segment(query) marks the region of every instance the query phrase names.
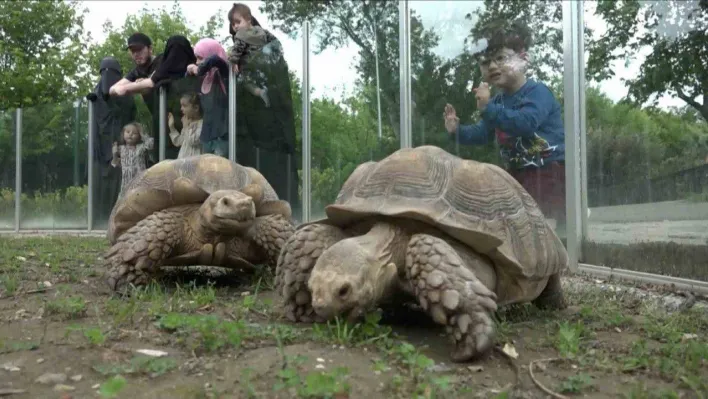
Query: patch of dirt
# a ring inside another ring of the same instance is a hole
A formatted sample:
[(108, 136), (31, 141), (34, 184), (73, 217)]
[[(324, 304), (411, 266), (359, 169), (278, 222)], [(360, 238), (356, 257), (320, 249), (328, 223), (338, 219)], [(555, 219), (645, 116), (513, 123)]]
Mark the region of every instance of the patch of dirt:
[[(0, 394), (16, 390), (9, 398), (84, 398), (107, 397), (134, 398), (404, 398), (420, 397), (453, 398), (494, 397), (512, 384), (511, 398), (548, 398), (530, 377), (529, 364), (549, 358), (533, 368), (535, 377), (544, 386), (567, 397), (610, 398), (628, 394), (643, 398), (670, 392), (685, 398), (708, 395), (707, 316), (689, 310), (677, 315), (652, 313), (626, 297), (607, 301), (605, 292), (566, 292), (571, 306), (563, 312), (543, 312), (531, 306), (512, 307), (498, 314), (498, 345), (512, 347), (519, 356), (511, 360), (496, 349), (475, 362), (456, 364), (450, 361), (452, 346), (443, 333), (424, 313), (400, 311), (359, 327), (296, 325), (283, 320), (278, 296), (273, 293), (268, 275), (245, 277), (221, 273), (209, 279), (192, 275), (171, 276), (130, 298), (111, 297), (102, 284), (99, 258), (106, 245), (103, 238), (65, 237), (0, 239)], [(164, 357), (152, 357), (136, 352), (141, 349), (164, 351)]]

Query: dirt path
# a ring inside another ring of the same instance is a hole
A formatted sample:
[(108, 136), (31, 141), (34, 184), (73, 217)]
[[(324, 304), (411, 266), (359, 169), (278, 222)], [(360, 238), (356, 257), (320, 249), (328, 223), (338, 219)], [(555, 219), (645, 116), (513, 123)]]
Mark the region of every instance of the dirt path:
[[(432, 325), (428, 318), (412, 310), (378, 320), (373, 317), (353, 328), (342, 325), (296, 325), (286, 322), (280, 315), (279, 298), (271, 292), (272, 279), (265, 275), (244, 279), (226, 273), (208, 280), (199, 275), (170, 276), (130, 298), (111, 298), (101, 283), (100, 255), (106, 246), (105, 239), (82, 237), (29, 237), (18, 239), (0, 236), (0, 395), (12, 398), (374, 398), (443, 398), (506, 397), (502, 391), (512, 385), (508, 398), (548, 398), (530, 378), (528, 365), (535, 360), (560, 358), (534, 367), (534, 374), (542, 385), (567, 397), (706, 397), (708, 393), (708, 318), (704, 310), (695, 309), (669, 315), (630, 296), (603, 291), (589, 284), (568, 286), (569, 309), (560, 313), (543, 312), (531, 306), (516, 306), (500, 312), (497, 328), (499, 346), (509, 345), (518, 355), (513, 362), (519, 369), (519, 381), (509, 361), (497, 351), (474, 363), (454, 364), (449, 361), (450, 346), (439, 327)], [(142, 348), (164, 352), (162, 358), (139, 353)]]

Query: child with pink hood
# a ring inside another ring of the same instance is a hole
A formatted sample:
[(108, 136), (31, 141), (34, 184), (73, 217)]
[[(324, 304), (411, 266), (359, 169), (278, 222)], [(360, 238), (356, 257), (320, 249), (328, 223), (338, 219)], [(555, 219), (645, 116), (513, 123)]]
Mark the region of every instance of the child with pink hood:
[(194, 45), (194, 53), (196, 57), (196, 64), (192, 64), (187, 67), (187, 73), (203, 78), (201, 84), (200, 97), (203, 114), (202, 131), (200, 138), (204, 153), (210, 153), (226, 157), (228, 156), (228, 94), (227, 90), (228, 84), (229, 69), (226, 52), (221, 44), (216, 40), (209, 38), (203, 38)]

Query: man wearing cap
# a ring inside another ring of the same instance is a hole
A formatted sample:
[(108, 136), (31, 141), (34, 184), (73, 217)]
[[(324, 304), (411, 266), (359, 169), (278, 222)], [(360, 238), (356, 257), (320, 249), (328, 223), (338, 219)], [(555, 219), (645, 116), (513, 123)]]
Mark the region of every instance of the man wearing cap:
[[(162, 53), (157, 56), (153, 55), (152, 41), (148, 36), (140, 32), (136, 32), (129, 37), (126, 49), (130, 50), (131, 56), (135, 64), (135, 68), (130, 71), (126, 76), (110, 88), (110, 94), (121, 96), (134, 93), (129, 93), (124, 86), (129, 83), (138, 81), (150, 77), (159, 66), (162, 61)], [(141, 92), (146, 103), (150, 104), (148, 99), (152, 97), (152, 90), (145, 90)]]

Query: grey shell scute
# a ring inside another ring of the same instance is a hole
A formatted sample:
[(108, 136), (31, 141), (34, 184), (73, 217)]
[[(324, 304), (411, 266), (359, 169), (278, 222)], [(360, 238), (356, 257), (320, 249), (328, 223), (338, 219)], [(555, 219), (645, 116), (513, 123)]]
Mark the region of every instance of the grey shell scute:
[[(112, 242), (122, 233), (143, 218), (154, 212), (170, 207), (203, 201), (206, 195), (219, 190), (228, 189), (239, 190), (252, 183), (260, 184), (264, 190), (263, 201), (278, 200), (277, 193), (261, 174), (253, 168), (243, 166), (223, 157), (211, 154), (204, 154), (175, 160), (164, 160), (154, 165), (135, 177), (127, 189), (125, 195), (116, 202), (109, 219), (108, 239)], [(184, 191), (178, 194), (174, 192), (176, 180), (183, 178), (194, 184), (197, 189)]]
[(411, 218), (427, 222), (473, 248), (477, 252), (488, 255), (500, 267), (505, 267), (509, 273), (530, 278), (540, 278), (555, 274), (567, 266), (568, 258), (562, 243), (545, 219), (536, 202), (520, 184), (504, 170), (494, 165), (460, 158), (434, 146), (421, 146), (415, 148), (401, 149), (378, 162), (367, 162), (359, 165), (344, 184), (334, 204), (326, 206), (327, 222), (344, 226), (364, 217), (376, 215)]

